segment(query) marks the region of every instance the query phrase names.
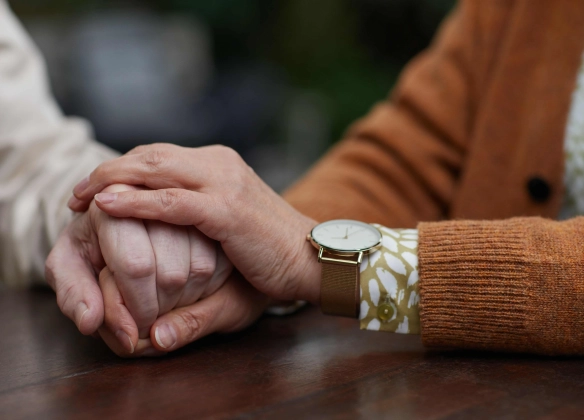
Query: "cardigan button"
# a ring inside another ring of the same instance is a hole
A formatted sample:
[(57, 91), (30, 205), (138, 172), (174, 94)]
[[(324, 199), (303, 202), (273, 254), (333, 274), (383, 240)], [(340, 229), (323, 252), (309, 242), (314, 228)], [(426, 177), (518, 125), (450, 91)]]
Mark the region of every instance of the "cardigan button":
[(388, 303), (383, 303), (379, 305), (377, 312), (377, 316), (382, 322), (386, 322), (392, 319), (394, 314), (394, 310), (392, 306)]
[(542, 178), (536, 176), (529, 179), (527, 183), (527, 189), (532, 200), (539, 203), (542, 203), (548, 200), (551, 195), (551, 188), (548, 182)]

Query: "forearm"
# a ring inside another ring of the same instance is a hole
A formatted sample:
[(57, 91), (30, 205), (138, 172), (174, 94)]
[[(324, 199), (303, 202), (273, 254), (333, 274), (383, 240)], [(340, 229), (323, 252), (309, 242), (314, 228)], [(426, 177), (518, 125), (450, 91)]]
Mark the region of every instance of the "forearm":
[(447, 218), (451, 204), (455, 196), (461, 168), (465, 162), (468, 142), (471, 137), (473, 114), (473, 96), (472, 85), (475, 75), (477, 50), (473, 44), (477, 27), (472, 23), (482, 3), (462, 1), (458, 5), (442, 27), (432, 45), (407, 66), (389, 99), (376, 105), (367, 116), (356, 122), (348, 131), (344, 139), (320, 160), (308, 174), (284, 194), (285, 199), (302, 213), (318, 221), (337, 219), (352, 219), (390, 226), (414, 228), (419, 221), (441, 220)]
[(419, 250), (421, 305), (421, 331), (424, 344), (428, 346), (563, 355), (584, 354), (584, 279), (583, 274), (584, 258), (581, 245), (584, 234), (584, 218), (579, 218), (558, 222), (539, 218), (517, 218), (501, 221), (457, 221), (419, 224), (420, 238)]
[(520, 352), (553, 355), (584, 355), (584, 277), (582, 273), (584, 258), (580, 244), (584, 233), (584, 217), (561, 222), (538, 218), (516, 218), (498, 221), (457, 221), (421, 223), (418, 230), (391, 229), (379, 226), (383, 240), (382, 249), (362, 259), (360, 280), (360, 324), (362, 329), (390, 332), (421, 334), (425, 345), (431, 347)]
[(72, 216), (65, 203), (75, 183), (103, 161), (116, 156), (114, 152), (94, 142), (89, 126), (81, 120), (64, 118), (51, 95), (42, 58), (3, 0), (0, 0), (0, 116), (0, 224), (1, 268), (0, 281), (10, 286), (17, 286), (42, 279), (45, 258), (59, 234)]

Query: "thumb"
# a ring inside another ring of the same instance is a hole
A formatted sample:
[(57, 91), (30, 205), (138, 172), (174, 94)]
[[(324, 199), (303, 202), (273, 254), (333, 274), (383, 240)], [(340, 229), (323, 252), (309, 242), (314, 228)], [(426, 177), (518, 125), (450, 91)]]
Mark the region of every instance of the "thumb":
[(76, 326), (82, 334), (89, 335), (95, 332), (103, 322), (104, 312), (102, 295), (89, 262), (84, 259), (66, 231), (59, 239), (47, 259), (45, 266), (45, 276), (47, 281), (56, 293), (58, 306), (65, 315), (75, 322)]
[(269, 299), (251, 286), (237, 273), (230, 277), (222, 287), (212, 295), (191, 305), (173, 310), (159, 318), (152, 327), (150, 336), (154, 347), (161, 351), (167, 351), (175, 350), (214, 332), (232, 332), (240, 330), (252, 324), (263, 312), (268, 305)]

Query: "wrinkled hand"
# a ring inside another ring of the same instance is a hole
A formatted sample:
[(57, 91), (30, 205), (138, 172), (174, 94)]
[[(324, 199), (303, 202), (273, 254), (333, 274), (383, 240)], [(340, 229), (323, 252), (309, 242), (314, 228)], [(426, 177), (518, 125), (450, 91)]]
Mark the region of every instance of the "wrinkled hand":
[[(93, 334), (99, 329), (99, 333), (106, 342), (117, 354), (127, 356), (153, 355), (161, 352), (153, 347), (149, 338), (155, 319), (177, 307), (188, 306), (200, 299), (210, 295), (220, 288), (233, 269), (216, 242), (209, 239), (193, 227), (181, 227), (157, 221), (145, 221), (134, 219), (121, 219), (109, 216), (92, 203), (86, 213), (77, 215), (60, 237), (47, 260), (46, 267), (46, 278), (57, 294), (57, 301), (63, 313), (73, 320), (83, 334)], [(105, 190), (110, 192), (131, 190), (135, 187), (114, 185)], [(96, 279), (101, 271), (100, 282)]]
[(150, 190), (98, 194), (95, 198), (98, 207), (112, 216), (159, 220), (178, 225), (193, 226), (209, 237), (220, 242), (227, 256), (242, 275), (257, 289), (273, 298), (281, 300), (307, 300), (318, 304), (320, 271), (314, 249), (305, 241), (306, 235), (316, 223), (295, 210), (264, 183), (245, 163), (237, 153), (227, 147), (215, 146), (191, 149), (165, 144), (138, 147), (123, 157), (103, 163), (75, 188), (73, 197), (68, 204), (76, 211), (83, 210), (97, 193), (109, 185), (117, 183), (147, 186)]
[(111, 320), (123, 320), (131, 318), (110, 270), (106, 267), (101, 272), (99, 281), (103, 292), (106, 317), (106, 322), (99, 330), (99, 334), (113, 351), (122, 357), (157, 356), (179, 348), (212, 333), (228, 333), (238, 331), (252, 324), (263, 313), (269, 302), (268, 297), (257, 291), (236, 272), (231, 275), (218, 291), (209, 296), (190, 305), (174, 309), (158, 318), (152, 327), (150, 339), (139, 339), (136, 351), (131, 355), (113, 336), (107, 320), (109, 315)]

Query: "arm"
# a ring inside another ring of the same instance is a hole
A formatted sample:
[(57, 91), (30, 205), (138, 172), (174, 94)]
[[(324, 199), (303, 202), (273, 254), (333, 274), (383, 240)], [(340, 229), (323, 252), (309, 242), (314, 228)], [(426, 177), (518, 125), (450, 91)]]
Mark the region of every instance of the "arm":
[(72, 216), (66, 205), (71, 190), (75, 183), (101, 162), (116, 157), (116, 153), (92, 140), (91, 128), (81, 120), (63, 117), (49, 90), (45, 68), (42, 58), (12, 13), (4, 0), (0, 0), (0, 245), (0, 282), (12, 286), (20, 286), (43, 279), (45, 257)]
[[(498, 38), (506, 25), (505, 15), (514, 2), (497, 2), (463, 1), (452, 15), (433, 46), (409, 65), (389, 101), (383, 103), (350, 129), (346, 138), (334, 149), (302, 180), (286, 194), (287, 200), (302, 212), (318, 220), (345, 217), (378, 222), (388, 226), (414, 226), (420, 221), (436, 221), (447, 217), (457, 186), (474, 124), (474, 111), (479, 104), (472, 99), (483, 97), (480, 87), (486, 85), (488, 65), (496, 51)], [(536, 218), (520, 218), (501, 221), (456, 221), (419, 223), (420, 315), (421, 332), (424, 344), (431, 347), (462, 348), (547, 354), (584, 354), (584, 287), (582, 241), (584, 234), (584, 218), (560, 222)], [(480, 34), (480, 22), (497, 23)], [(484, 19), (474, 19), (480, 11)], [(373, 319), (373, 310), (367, 314)]]
[(584, 257), (581, 244), (584, 237), (584, 218), (579, 217), (562, 222), (536, 218), (517, 218), (499, 221), (454, 221), (420, 224), (420, 244), (419, 251), (420, 271), (422, 339), (426, 345), (436, 347), (458, 347), (485, 350), (496, 350), (548, 354), (584, 354)]
[[(463, 2), (442, 32), (441, 39), (430, 51), (414, 62), (398, 86), (392, 103), (383, 104), (350, 131), (349, 137), (336, 148), (302, 181), (288, 192), (287, 199), (301, 212), (317, 220), (343, 217), (380, 222), (389, 226), (411, 226), (420, 220), (439, 220), (446, 217), (455, 192), (473, 122), (473, 110), (478, 105), (470, 99), (480, 97), (470, 89), (484, 83), (478, 70), (489, 63), (489, 49), (471, 60), (472, 20), (480, 4), (502, 7), (511, 2)], [(584, 226), (583, 217), (561, 223), (532, 217), (501, 221), (460, 221), (423, 223), (419, 225), (419, 256), (421, 307), (421, 332), (425, 344), (431, 346), (513, 351), (547, 354), (584, 354), (584, 255), (581, 248)], [(251, 283), (273, 296), (275, 292), (313, 290), (312, 299), (305, 294), (290, 294), (285, 297), (318, 301), (318, 267), (314, 267), (314, 250), (295, 252), (288, 248), (274, 246), (286, 232), (289, 243), (302, 225), (308, 232), (311, 222), (291, 212), (271, 212), (269, 206), (252, 207), (254, 203), (271, 202), (265, 194), (256, 195), (262, 188), (250, 189), (251, 182), (236, 171), (240, 182), (226, 181), (217, 187), (206, 171), (195, 172), (192, 168), (208, 161), (203, 150), (193, 151), (189, 164), (185, 152), (153, 148), (125, 157), (94, 172), (90, 186), (76, 195), (85, 202), (106, 185), (116, 182), (144, 183), (163, 190), (120, 194), (103, 198), (100, 208), (115, 216), (151, 218), (200, 226), (209, 236), (218, 235), (231, 239), (232, 261), (249, 270), (240, 270)], [(271, 262), (283, 262), (283, 255), (290, 261), (287, 266), (279, 266), (280, 289), (266, 287)], [(266, 236), (268, 223), (280, 235)], [(312, 272), (302, 279), (296, 266)], [(293, 219), (299, 220), (294, 229), (287, 229)], [(255, 252), (244, 253), (251, 243)], [(296, 285), (305, 281), (303, 289)]]
[[(110, 218), (95, 208), (74, 218), (66, 204), (74, 184), (100, 163), (118, 155), (94, 141), (89, 125), (81, 120), (64, 117), (51, 95), (43, 60), (4, 0), (0, 1), (0, 283), (21, 287), (33, 281), (42, 281), (49, 250), (55, 245), (46, 267), (47, 282), (56, 290), (59, 307), (85, 335), (93, 333), (105, 322), (100, 331), (112, 349), (122, 355), (140, 355), (151, 347), (148, 331), (157, 317), (176, 307), (189, 305), (219, 288), (231, 270), (231, 265), (214, 244), (195, 230), (155, 223)], [(96, 276), (106, 264), (116, 273), (109, 277), (116, 281), (116, 294), (110, 301), (121, 295), (124, 299), (125, 312), (103, 310), (104, 300)]]
[[(367, 116), (354, 124), (348, 131), (345, 139), (335, 147), (299, 182), (284, 194), (285, 199), (303, 213), (319, 221), (340, 218), (349, 218), (396, 227), (414, 227), (419, 220), (440, 220), (447, 217), (467, 150), (474, 119), (475, 101), (479, 94), (476, 90), (480, 84), (482, 64), (493, 52), (493, 48), (484, 48), (476, 40), (479, 27), (475, 19), (479, 12), (493, 14), (493, 10), (479, 10), (479, 6), (489, 9), (490, 2), (462, 1), (443, 25), (432, 45), (409, 64), (404, 71), (390, 98), (376, 105)], [(498, 28), (493, 28), (493, 38)]]
[[(431, 346), (553, 354), (584, 354), (584, 257), (580, 245), (584, 232), (584, 218), (558, 222), (537, 218), (516, 218), (502, 221), (456, 221), (423, 223), (419, 225), (419, 285), (421, 297), (421, 334), (426, 345)], [(90, 198), (105, 185), (117, 182), (132, 183), (143, 182), (155, 190), (96, 195), (97, 206), (112, 216), (160, 220), (175, 224), (196, 226), (206, 235), (221, 242), (226, 254), (243, 276), (256, 288), (271, 297), (284, 300), (307, 300), (318, 304), (320, 272), (314, 250), (305, 240), (305, 234), (314, 226), (315, 222), (291, 208), (262, 182), (233, 152), (221, 147), (186, 149), (168, 145), (155, 145), (141, 148), (126, 156), (100, 165), (91, 175), (89, 184), (77, 199)], [(183, 345), (197, 335), (183, 335), (176, 346)], [(213, 320), (204, 318), (191, 321), (196, 325)]]

